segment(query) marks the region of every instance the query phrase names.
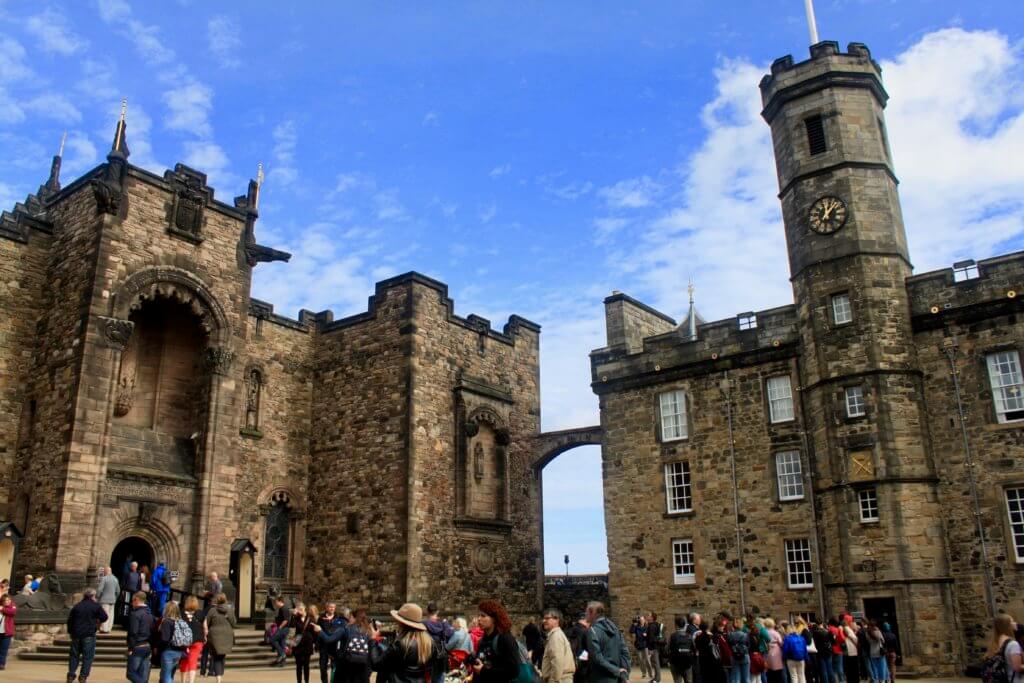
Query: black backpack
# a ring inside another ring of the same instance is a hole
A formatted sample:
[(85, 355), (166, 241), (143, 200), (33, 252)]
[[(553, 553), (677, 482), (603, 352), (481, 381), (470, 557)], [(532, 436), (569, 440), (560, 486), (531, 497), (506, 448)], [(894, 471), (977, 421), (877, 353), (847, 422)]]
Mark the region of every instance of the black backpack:
[(355, 630), (350, 633), (345, 647), (344, 658), (346, 662), (356, 664), (364, 664), (368, 661), (370, 644), (369, 637), (363, 631)]
[(669, 640), (669, 654), (672, 659), (687, 658), (692, 656), (693, 650), (693, 634), (683, 630), (678, 630), (672, 634)]

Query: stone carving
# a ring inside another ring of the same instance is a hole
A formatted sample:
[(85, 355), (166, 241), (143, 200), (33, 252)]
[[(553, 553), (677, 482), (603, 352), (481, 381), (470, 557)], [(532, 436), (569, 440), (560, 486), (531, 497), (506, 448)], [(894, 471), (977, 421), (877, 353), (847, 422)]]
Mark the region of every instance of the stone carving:
[(249, 430), (255, 431), (259, 429), (259, 411), (263, 380), (260, 372), (257, 368), (253, 368), (248, 371), (247, 379), (245, 428)]
[(229, 373), (234, 354), (232, 350), (222, 347), (207, 347), (205, 355), (205, 364), (207, 368), (212, 374), (225, 375)]
[(145, 501), (146, 502), (139, 502), (138, 523), (140, 527), (146, 527), (150, 525), (158, 510), (158, 505), (157, 503)]
[(475, 570), (482, 574), (487, 574), (492, 571), (494, 564), (494, 552), (490, 545), (486, 543), (476, 546), (472, 552), (472, 563)]
[(59, 611), (66, 609), (66, 597), (61, 583), (58, 576), (54, 574), (49, 574), (43, 578), (38, 592), (28, 595), (19, 593), (13, 596), (14, 605), (20, 610)]
[(91, 185), (96, 203), (97, 213), (115, 215), (119, 213), (123, 193), (120, 187), (110, 184), (102, 179), (92, 179)]
[(134, 323), (128, 320), (124, 320), (99, 316), (100, 327), (103, 333), (103, 340), (106, 346), (123, 351), (126, 347), (133, 332), (134, 327)]
[(481, 443), (477, 442), (474, 447), (473, 460), (474, 479), (479, 483), (484, 479), (484, 449)]
[(119, 378), (117, 390), (115, 398), (114, 413), (115, 417), (122, 417), (128, 414), (132, 408), (133, 402), (135, 383), (134, 372), (131, 377), (123, 376)]
[(174, 197), (169, 211), (168, 231), (172, 234), (196, 242), (201, 242), (205, 208), (212, 197), (212, 192), (206, 183), (206, 175), (178, 163), (173, 171), (167, 171), (164, 176), (174, 192)]

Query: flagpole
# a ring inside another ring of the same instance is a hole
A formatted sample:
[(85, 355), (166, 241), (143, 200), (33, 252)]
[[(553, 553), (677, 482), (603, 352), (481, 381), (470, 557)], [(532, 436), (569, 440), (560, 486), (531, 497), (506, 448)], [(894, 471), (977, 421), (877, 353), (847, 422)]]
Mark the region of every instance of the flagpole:
[(811, 45), (816, 45), (819, 41), (818, 33), (813, 5), (813, 0), (804, 0), (806, 14), (808, 23)]

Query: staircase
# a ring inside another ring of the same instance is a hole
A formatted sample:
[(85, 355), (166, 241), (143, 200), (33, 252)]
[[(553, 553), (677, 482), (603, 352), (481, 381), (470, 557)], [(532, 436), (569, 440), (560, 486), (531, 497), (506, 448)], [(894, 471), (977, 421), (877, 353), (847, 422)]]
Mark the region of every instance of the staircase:
[[(258, 631), (235, 629), (235, 644), (232, 652), (226, 659), (227, 669), (248, 668), (269, 668), (276, 657), (272, 649), (262, 643), (262, 633)], [(125, 667), (127, 662), (126, 638), (124, 631), (116, 631), (110, 634), (98, 634), (94, 666)], [(56, 639), (53, 645), (40, 646), (35, 652), (20, 652), (17, 657), (22, 660), (42, 662), (68, 662), (70, 641), (65, 635)], [(311, 667), (316, 667), (318, 658), (314, 656), (311, 662)]]

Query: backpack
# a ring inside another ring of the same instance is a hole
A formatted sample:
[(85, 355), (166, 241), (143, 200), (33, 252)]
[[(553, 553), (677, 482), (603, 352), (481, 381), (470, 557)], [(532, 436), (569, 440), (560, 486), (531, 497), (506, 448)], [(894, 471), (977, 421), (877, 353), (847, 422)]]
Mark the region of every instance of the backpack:
[(344, 656), (345, 661), (349, 663), (364, 664), (368, 661), (370, 643), (367, 635), (361, 631), (353, 631), (349, 636), (345, 647)]
[(822, 633), (820, 637), (826, 653), (831, 654), (835, 643), (835, 639), (829, 628), (821, 628)]
[(1012, 639), (1007, 639), (997, 653), (989, 657), (982, 663), (981, 672), (981, 678), (984, 683), (1009, 683), (1012, 679), (1006, 663), (1005, 651)]
[(749, 651), (748, 635), (745, 631), (735, 630), (730, 632), (727, 638), (727, 642), (731, 649), (734, 656), (741, 658), (747, 655)]
[(684, 630), (678, 630), (671, 635), (669, 642), (670, 657), (674, 659), (691, 657), (693, 649), (693, 634)]
[[(516, 647), (515, 656), (518, 664), (516, 677), (509, 682), (511, 683), (533, 683), (540, 678), (536, 676), (524, 644), (515, 639)], [(491, 649), (495, 654), (498, 650), (498, 633), (493, 638)]]
[(711, 650), (715, 658), (719, 660), (723, 667), (730, 667), (732, 664), (733, 654), (732, 650), (725, 637), (720, 634), (711, 636)]
[(801, 662), (807, 660), (807, 647), (805, 642), (802, 637), (795, 633), (791, 633), (785, 637), (783, 644), (783, 655), (784, 659)]
[(174, 626), (170, 644), (177, 648), (190, 646), (193, 642), (193, 632), (191, 626), (182, 618), (174, 620)]

